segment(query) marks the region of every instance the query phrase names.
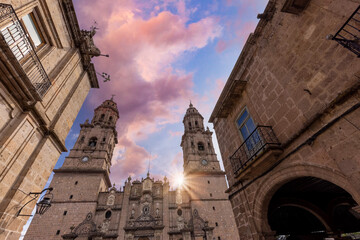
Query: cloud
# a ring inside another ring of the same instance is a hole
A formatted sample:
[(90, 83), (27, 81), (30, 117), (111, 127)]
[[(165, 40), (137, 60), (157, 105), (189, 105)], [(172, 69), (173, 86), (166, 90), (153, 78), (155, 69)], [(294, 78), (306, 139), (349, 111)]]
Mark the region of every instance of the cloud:
[(232, 8), (237, 9), (238, 15), (239, 17), (235, 19), (231, 17), (225, 20), (224, 27), (224, 33), (222, 38), (217, 42), (216, 49), (217, 52), (220, 53), (233, 46), (238, 46), (242, 47), (246, 41), (250, 33), (253, 32), (258, 22), (257, 14), (262, 12), (268, 0), (245, 0), (239, 1), (227, 0), (223, 0), (223, 4)]
[[(208, 16), (191, 23), (188, 22), (188, 16), (197, 9), (188, 9), (185, 1), (159, 1), (108, 1), (80, 0), (75, 2), (80, 23), (83, 27), (88, 27), (89, 18), (96, 20), (100, 29), (95, 37), (95, 43), (103, 53), (110, 54), (110, 58), (98, 58), (94, 59), (97, 70), (111, 74), (111, 82), (101, 83), (100, 90), (93, 90), (87, 101), (89, 108), (93, 108), (113, 94), (118, 105), (120, 117), (117, 124), (119, 142), (114, 152), (113, 163), (111, 170), (111, 180), (119, 181), (129, 175), (138, 176), (146, 170), (148, 158), (152, 158), (145, 148), (138, 144), (150, 134), (160, 131), (165, 124), (178, 122), (185, 111), (189, 97), (195, 99), (193, 89), (193, 74), (174, 67), (174, 63), (185, 53), (197, 51), (221, 35), (222, 29), (216, 17)], [(170, 5), (176, 7), (176, 13), (172, 12), (167, 9)]]
[(183, 132), (178, 131), (174, 132), (170, 130), (169, 133), (171, 137), (180, 136), (182, 136)]

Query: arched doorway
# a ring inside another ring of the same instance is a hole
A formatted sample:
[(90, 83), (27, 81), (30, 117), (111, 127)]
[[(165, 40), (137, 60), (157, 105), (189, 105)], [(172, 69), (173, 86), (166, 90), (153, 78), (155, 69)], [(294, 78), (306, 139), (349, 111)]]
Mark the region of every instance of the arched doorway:
[(328, 181), (313, 177), (300, 177), (285, 184), (277, 190), (271, 199), (268, 209), (268, 222), (272, 231), (276, 231), (276, 235), (286, 235), (291, 237), (288, 239), (322, 239), (330, 234), (335, 234), (339, 236), (343, 233), (357, 232), (360, 231), (360, 219), (356, 218), (351, 209), (356, 203), (348, 192), (334, 184)]

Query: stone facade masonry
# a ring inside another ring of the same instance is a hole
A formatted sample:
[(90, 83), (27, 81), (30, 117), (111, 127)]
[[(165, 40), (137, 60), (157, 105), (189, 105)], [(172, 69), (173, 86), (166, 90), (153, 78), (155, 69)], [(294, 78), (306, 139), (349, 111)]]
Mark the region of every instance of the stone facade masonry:
[[(218, 101), (210, 119), (214, 126), (230, 187), (227, 192), (229, 193), (239, 233), (241, 239), (273, 239), (277, 232), (269, 225), (268, 214), (269, 205), (275, 193), (287, 183), (300, 178), (311, 177), (327, 181), (341, 188), (350, 194), (355, 205), (360, 205), (360, 111), (359, 107), (360, 93), (360, 62), (356, 55), (334, 41), (325, 39), (327, 35), (336, 33), (359, 5), (359, 1), (346, 0), (342, 1), (320, 0), (301, 1), (309, 3), (298, 15), (281, 11), (285, 5), (294, 1), (277, 0), (269, 2), (254, 33), (250, 35)], [(256, 125), (271, 126), (281, 146), (280, 150), (270, 150), (263, 155), (258, 156), (243, 170), (235, 174), (230, 158), (244, 142), (236, 123), (245, 106)], [(266, 166), (265, 161), (271, 162), (272, 166)], [(340, 237), (337, 232), (333, 236)]]
[[(166, 177), (162, 180), (156, 180), (148, 173), (146, 178), (139, 180), (132, 180), (130, 176), (121, 190), (111, 186), (108, 177), (110, 169), (112, 153), (116, 142), (117, 136), (115, 126), (118, 116), (116, 105), (112, 100), (107, 100), (96, 109), (91, 123), (87, 121), (81, 125), (81, 130), (78, 138), (61, 168), (56, 170), (50, 186), (54, 188), (52, 192), (54, 196), (51, 208), (42, 216), (36, 215), (33, 220), (25, 236), (25, 240), (95, 239), (132, 240), (145, 239), (150, 240), (197, 240), (210, 239), (235, 240), (239, 239), (230, 202), (225, 191), (227, 187), (224, 172), (222, 172), (214, 151), (211, 139), (211, 132), (203, 128), (203, 118), (191, 104), (184, 118), (185, 131), (181, 142), (184, 152), (184, 164), (185, 184), (180, 188), (170, 191), (169, 182)], [(193, 122), (194, 128), (187, 128), (189, 122)], [(94, 145), (93, 139), (98, 139)]]
[[(19, 209), (31, 199), (28, 193), (42, 191), (62, 151), (66, 151), (65, 145), (65, 139), (90, 89), (99, 85), (89, 55), (84, 54), (80, 47), (85, 44), (81, 39), (80, 32), (75, 13), (65, 8), (72, 6), (72, 2), (67, 0), (55, 1), (42, 0), (36, 1), (28, 1), (6, 0), (1, 7), (11, 6), (19, 19), (28, 14), (32, 13), (43, 38), (43, 44), (34, 51), (38, 57), (51, 83), (46, 93), (40, 99), (33, 91), (35, 86), (24, 80), (28, 73), (14, 57), (2, 34), (0, 40), (0, 189), (0, 239), (18, 239), (28, 216), (16, 216)], [(34, 201), (23, 209), (21, 214), (30, 214), (35, 205)], [(9, 18), (3, 17), (0, 23), (0, 30), (11, 24)], [(78, 30), (75, 34), (71, 32)]]

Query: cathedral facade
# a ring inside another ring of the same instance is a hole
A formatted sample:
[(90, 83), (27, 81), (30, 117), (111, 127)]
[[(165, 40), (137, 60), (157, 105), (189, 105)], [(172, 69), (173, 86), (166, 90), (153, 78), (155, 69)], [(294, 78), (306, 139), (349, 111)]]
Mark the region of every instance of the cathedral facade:
[(115, 102), (111, 100), (105, 100), (95, 111), (92, 121), (81, 124), (81, 131), (73, 148), (60, 169), (54, 170), (55, 174), (51, 184), (53, 196), (51, 208), (43, 215), (36, 215), (33, 220), (24, 239), (48, 240), (53, 239), (108, 239), (131, 240), (225, 240), (234, 240), (239, 239), (233, 214), (228, 196), (225, 192), (227, 186), (224, 173), (221, 169), (214, 150), (210, 130), (204, 128), (202, 116), (191, 103), (183, 119), (185, 129), (181, 142), (184, 158), (184, 165), (185, 185), (171, 192), (168, 179), (156, 180), (148, 173), (145, 179), (137, 180), (128, 178), (122, 190), (111, 186), (109, 176), (112, 156), (114, 147), (117, 142), (117, 133), (115, 128), (119, 115)]

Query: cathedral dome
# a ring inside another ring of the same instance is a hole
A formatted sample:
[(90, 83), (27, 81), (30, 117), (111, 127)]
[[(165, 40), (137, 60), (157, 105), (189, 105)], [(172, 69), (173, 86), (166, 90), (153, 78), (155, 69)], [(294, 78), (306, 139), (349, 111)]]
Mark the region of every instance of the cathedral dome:
[(95, 111), (101, 108), (108, 108), (114, 111), (117, 115), (119, 118), (119, 114), (116, 102), (112, 100), (114, 99), (112, 98), (108, 100), (106, 100), (99, 106), (95, 109)]
[(195, 108), (191, 102), (190, 103), (189, 108), (188, 108), (184, 117), (185, 118), (189, 115), (198, 115), (202, 118), (203, 118), (196, 108)]
[(117, 108), (117, 104), (113, 101), (113, 98), (106, 100), (99, 106), (94, 110), (94, 116), (92, 122), (92, 124), (96, 124), (105, 125), (111, 127), (115, 127), (116, 123), (116, 122), (119, 118), (119, 112)]

